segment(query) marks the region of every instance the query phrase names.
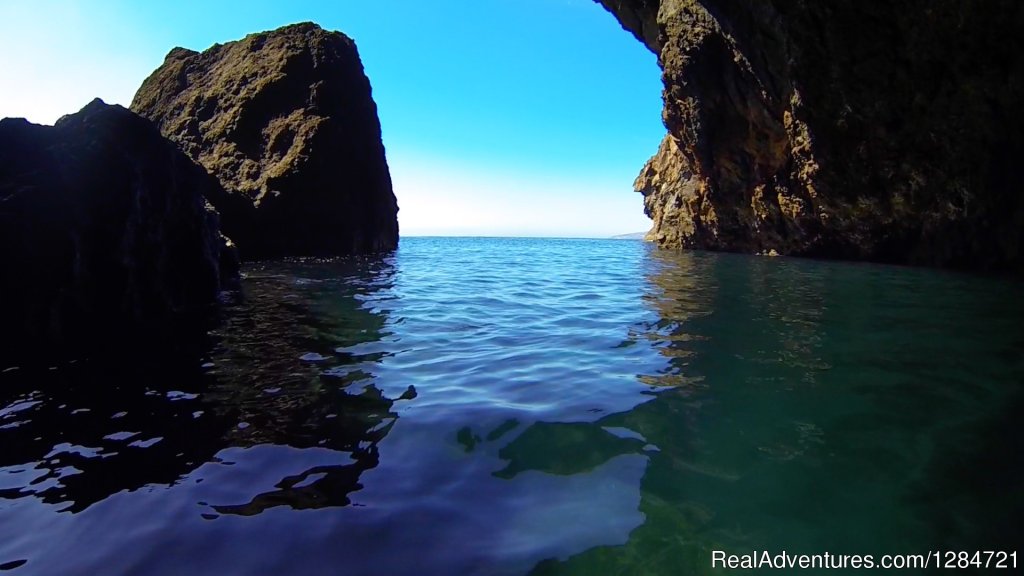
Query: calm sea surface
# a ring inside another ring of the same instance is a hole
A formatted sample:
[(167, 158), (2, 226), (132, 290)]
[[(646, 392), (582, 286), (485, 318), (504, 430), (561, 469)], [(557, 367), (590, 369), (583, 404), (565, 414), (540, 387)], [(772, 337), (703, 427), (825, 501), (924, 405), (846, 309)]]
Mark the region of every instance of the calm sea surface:
[(639, 241), (404, 238), (396, 254), (380, 258), (253, 265), (245, 270), (244, 298), (231, 306), (205, 357), (170, 366), (131, 357), (114, 366), (81, 361), (40, 371), (8, 368), (0, 376), (0, 568), (19, 574), (63, 575), (348, 574), (356, 575), (673, 574), (728, 573), (712, 569), (712, 551), (871, 554), (1020, 549), (1024, 512), (1024, 292), (1020, 283), (917, 269), (658, 250)]

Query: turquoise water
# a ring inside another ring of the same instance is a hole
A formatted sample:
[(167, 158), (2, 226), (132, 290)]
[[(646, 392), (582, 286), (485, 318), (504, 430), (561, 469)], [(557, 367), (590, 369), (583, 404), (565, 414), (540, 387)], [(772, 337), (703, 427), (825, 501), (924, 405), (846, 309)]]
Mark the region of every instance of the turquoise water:
[(247, 268), (243, 297), (230, 305), (205, 357), (171, 364), (130, 357), (112, 365), (83, 361), (42, 370), (8, 367), (0, 376), (0, 566), (18, 574), (730, 574), (712, 567), (712, 551), (883, 554), (1014, 549), (1020, 545), (1024, 492), (1020, 415), (1024, 414), (1024, 292), (1020, 283), (919, 269), (657, 250), (638, 241), (404, 238), (393, 256), (330, 262), (265, 263)]

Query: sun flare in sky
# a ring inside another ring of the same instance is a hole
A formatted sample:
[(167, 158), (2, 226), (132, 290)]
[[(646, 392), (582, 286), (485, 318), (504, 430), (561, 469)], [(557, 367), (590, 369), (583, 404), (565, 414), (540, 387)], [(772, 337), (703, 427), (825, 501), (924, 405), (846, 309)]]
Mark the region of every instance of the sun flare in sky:
[(572, 236), (601, 237), (646, 230), (651, 224), (643, 213), (642, 196), (632, 191), (633, 180), (662, 137), (660, 72), (654, 55), (629, 34), (603, 8), (590, 0), (436, 0), (382, 0), (374, 2), (199, 2), (154, 3), (111, 0), (93, 2), (0, 0), (0, 115), (47, 123), (79, 109), (95, 96), (128, 107), (136, 89), (175, 45), (198, 50), (298, 21), (314, 21), (325, 28), (342, 31), (355, 40), (372, 85), (399, 206), (402, 235)]

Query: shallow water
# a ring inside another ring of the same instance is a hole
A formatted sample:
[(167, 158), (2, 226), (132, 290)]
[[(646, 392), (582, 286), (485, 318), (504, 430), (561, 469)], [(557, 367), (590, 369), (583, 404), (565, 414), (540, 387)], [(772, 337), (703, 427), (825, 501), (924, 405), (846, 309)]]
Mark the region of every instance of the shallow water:
[(920, 269), (663, 251), (638, 241), (405, 238), (393, 256), (322, 263), (272, 263), (246, 269), (245, 298), (230, 307), (206, 357), (170, 366), (132, 357), (115, 366), (82, 361), (41, 371), (9, 368), (0, 375), (0, 566), (18, 574), (712, 574), (712, 550), (874, 554), (1012, 548), (1020, 545), (1024, 492), (1023, 438), (1016, 421), (1024, 412), (1024, 292), (1018, 283)]

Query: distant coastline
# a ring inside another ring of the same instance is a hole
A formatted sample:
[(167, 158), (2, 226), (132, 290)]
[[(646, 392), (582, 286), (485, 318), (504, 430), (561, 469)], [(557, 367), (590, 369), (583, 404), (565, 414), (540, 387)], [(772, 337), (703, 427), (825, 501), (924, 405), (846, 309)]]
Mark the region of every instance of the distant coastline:
[(645, 232), (635, 232), (613, 236), (609, 237), (612, 239), (631, 240), (644, 240), (647, 233)]

